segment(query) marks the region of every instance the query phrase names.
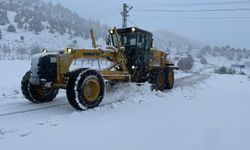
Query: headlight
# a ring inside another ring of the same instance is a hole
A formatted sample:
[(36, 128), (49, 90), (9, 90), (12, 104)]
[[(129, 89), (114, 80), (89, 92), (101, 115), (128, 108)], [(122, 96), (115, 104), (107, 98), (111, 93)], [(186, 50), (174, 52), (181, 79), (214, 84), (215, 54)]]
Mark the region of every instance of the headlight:
[(113, 35), (114, 31), (112, 29), (109, 31), (111, 35), (112, 33)]
[(137, 31), (136, 30), (133, 26), (132, 31), (133, 32)]
[(42, 53), (47, 53), (49, 51), (46, 49), (42, 49)]
[(132, 66), (132, 69), (135, 69), (135, 66)]
[(73, 51), (73, 49), (71, 48), (67, 48), (66, 51), (66, 53), (72, 53)]

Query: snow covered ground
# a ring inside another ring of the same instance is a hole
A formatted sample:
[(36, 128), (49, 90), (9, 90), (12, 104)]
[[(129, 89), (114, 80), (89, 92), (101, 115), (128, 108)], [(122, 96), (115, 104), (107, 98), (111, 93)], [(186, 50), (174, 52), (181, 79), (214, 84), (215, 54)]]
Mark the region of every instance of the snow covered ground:
[(164, 149), (183, 150), (223, 150), (250, 149), (250, 122), (249, 118), (250, 110), (249, 92), (250, 86), (250, 80), (247, 76), (229, 75), (221, 75), (213, 74), (209, 68), (201, 70), (195, 68), (196, 74), (189, 73), (177, 72), (175, 88), (169, 91), (160, 92), (150, 91), (150, 85), (146, 84), (139, 86), (132, 84), (119, 84), (112, 88), (108, 88), (104, 100), (100, 107), (83, 112), (76, 111), (69, 105), (65, 96), (65, 91), (62, 91), (53, 102), (44, 104), (32, 104), (25, 100), (21, 94), (20, 87), (20, 82), (23, 75), (29, 68), (30, 61), (0, 61), (0, 68), (3, 72), (0, 76), (0, 145), (1, 149), (34, 149), (38, 150), (51, 149), (79, 149), (126, 150), (130, 149), (143, 150), (160, 150)]

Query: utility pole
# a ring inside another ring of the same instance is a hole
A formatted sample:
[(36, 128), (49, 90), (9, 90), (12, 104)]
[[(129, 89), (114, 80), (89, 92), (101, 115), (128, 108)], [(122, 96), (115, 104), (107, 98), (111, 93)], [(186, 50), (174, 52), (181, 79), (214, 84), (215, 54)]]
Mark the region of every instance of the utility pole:
[(123, 5), (123, 11), (121, 12), (122, 18), (122, 27), (125, 28), (127, 27), (127, 20), (129, 16), (129, 11), (134, 7), (132, 6), (128, 6), (125, 2)]

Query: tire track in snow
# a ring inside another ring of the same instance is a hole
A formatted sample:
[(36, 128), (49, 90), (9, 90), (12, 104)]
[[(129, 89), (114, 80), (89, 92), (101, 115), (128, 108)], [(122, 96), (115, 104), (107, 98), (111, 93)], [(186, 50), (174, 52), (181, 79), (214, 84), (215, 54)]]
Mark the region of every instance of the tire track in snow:
[[(10, 116), (18, 114), (27, 113), (35, 111), (39, 111), (49, 109), (60, 107), (64, 106), (69, 105), (69, 107), (71, 107), (69, 103), (65, 103), (61, 104), (55, 105), (45, 107), (33, 108), (23, 110), (19, 111), (16, 111), (4, 113), (0, 114), (0, 117)], [(103, 103), (99, 105), (100, 108), (113, 105), (114, 104), (119, 103), (125, 101), (125, 99), (121, 100), (119, 100), (111, 102)], [(88, 110), (87, 108), (82, 111), (86, 111)]]
[(211, 75), (207, 74), (197, 74), (199, 73), (195, 74), (185, 77), (176, 79), (175, 83), (174, 88), (179, 87), (183, 87), (193, 85), (197, 83), (205, 80), (209, 78)]
[[(29, 104), (21, 102), (22, 103), (16, 103), (12, 105), (8, 104), (9, 105), (1, 105), (0, 108), (0, 117), (10, 116), (20, 114), (27, 113), (31, 112), (44, 110), (56, 108), (68, 105), (70, 106), (68, 102), (58, 102), (59, 100), (56, 101), (51, 103), (57, 103), (55, 104), (48, 103), (44, 104)], [(174, 88), (179, 87), (183, 87), (196, 84), (197, 83), (205, 80), (209, 78), (212, 75), (207, 74), (203, 74), (195, 73), (195, 74), (185, 77), (176, 79), (175, 82)], [(112, 104), (119, 103), (125, 101), (125, 99), (121, 100), (119, 100), (111, 102), (102, 103), (99, 107), (111, 106)], [(8, 110), (16, 110), (15, 111), (8, 111)], [(17, 110), (15, 109), (17, 109), (18, 108), (22, 110)], [(40, 106), (38, 107), (32, 107), (34, 106)], [(86, 109), (82, 111), (85, 111), (89, 109)], [(27, 106), (29, 107), (25, 109), (24, 107), (28, 107)], [(64, 98), (60, 98), (58, 99), (62, 99)], [(7, 110), (7, 112), (5, 111)]]

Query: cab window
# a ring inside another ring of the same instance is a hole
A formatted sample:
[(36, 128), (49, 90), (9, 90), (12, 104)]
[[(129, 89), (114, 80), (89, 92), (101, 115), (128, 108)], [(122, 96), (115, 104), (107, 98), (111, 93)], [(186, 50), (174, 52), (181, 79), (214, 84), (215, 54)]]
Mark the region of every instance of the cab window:
[(145, 48), (145, 34), (141, 33), (138, 33), (138, 48), (143, 49)]

